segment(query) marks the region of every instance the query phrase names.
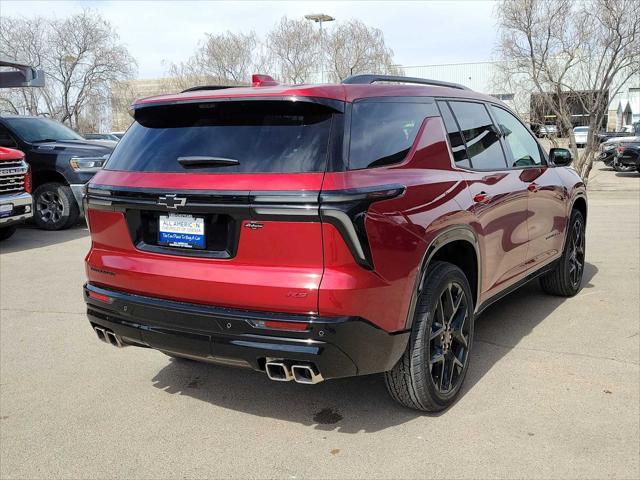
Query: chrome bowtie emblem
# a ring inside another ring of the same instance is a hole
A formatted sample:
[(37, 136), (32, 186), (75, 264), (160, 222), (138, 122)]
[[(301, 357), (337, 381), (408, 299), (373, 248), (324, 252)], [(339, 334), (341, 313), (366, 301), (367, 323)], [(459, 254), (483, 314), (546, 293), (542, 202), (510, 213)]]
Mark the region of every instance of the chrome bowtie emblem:
[(160, 196), (158, 201), (158, 205), (165, 206), (169, 209), (175, 209), (179, 206), (181, 207), (186, 205), (186, 198), (182, 197), (178, 197), (174, 194), (168, 194), (165, 196)]

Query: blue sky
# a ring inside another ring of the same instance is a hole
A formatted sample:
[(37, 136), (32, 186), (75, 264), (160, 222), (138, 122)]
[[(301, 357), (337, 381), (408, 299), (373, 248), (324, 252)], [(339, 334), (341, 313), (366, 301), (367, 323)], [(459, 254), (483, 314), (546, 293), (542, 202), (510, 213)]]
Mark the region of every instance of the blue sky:
[(418, 65), (485, 61), (491, 59), (496, 38), (495, 4), (491, 1), (387, 1), (303, 2), (201, 1), (197, 2), (159, 1), (26, 1), (0, 0), (0, 16), (29, 16), (40, 15), (63, 17), (87, 7), (97, 10), (112, 23), (138, 63), (138, 78), (153, 78), (163, 76), (167, 69), (166, 62), (178, 62), (190, 56), (205, 33), (254, 30), (262, 36), (284, 15), (301, 18), (308, 13), (327, 13), (339, 20), (357, 18), (384, 31), (387, 44), (394, 50), (396, 62), (403, 65)]

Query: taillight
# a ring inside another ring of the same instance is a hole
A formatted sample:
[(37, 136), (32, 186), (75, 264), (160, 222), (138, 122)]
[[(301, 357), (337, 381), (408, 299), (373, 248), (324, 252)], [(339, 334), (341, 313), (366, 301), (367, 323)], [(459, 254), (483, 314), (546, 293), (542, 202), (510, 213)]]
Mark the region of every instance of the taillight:
[(106, 303), (112, 303), (113, 299), (110, 297), (106, 295), (96, 292), (89, 290), (88, 292), (88, 296), (93, 299)]
[(32, 193), (32, 175), (30, 167), (28, 167), (28, 169), (24, 176), (24, 188), (25, 192), (30, 193)]
[(278, 330), (299, 331), (304, 331), (308, 330), (312, 327), (309, 323), (301, 322), (277, 321), (264, 320), (255, 320), (251, 322), (254, 327), (261, 328)]

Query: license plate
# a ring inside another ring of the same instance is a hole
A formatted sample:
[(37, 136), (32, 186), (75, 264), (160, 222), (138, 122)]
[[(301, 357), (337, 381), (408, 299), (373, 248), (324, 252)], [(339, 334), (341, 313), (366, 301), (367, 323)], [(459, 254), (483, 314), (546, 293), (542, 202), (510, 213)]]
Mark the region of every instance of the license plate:
[(5, 217), (7, 217), (11, 215), (13, 210), (13, 204), (7, 204), (3, 205), (0, 205), (0, 218)]
[(170, 214), (159, 216), (159, 234), (158, 243), (162, 245), (185, 248), (189, 248), (204, 249), (206, 245), (205, 237), (204, 218), (183, 214)]

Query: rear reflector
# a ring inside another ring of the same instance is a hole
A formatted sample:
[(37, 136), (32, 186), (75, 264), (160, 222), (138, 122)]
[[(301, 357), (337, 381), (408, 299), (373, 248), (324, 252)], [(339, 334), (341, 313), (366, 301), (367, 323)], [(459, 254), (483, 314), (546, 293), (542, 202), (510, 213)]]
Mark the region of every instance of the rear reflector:
[(310, 329), (311, 325), (307, 323), (299, 322), (270, 321), (263, 321), (253, 321), (251, 322), (255, 327), (260, 328), (280, 330), (295, 331), (305, 331)]
[(106, 303), (112, 303), (113, 299), (109, 296), (92, 291), (88, 291), (88, 296), (93, 299)]

